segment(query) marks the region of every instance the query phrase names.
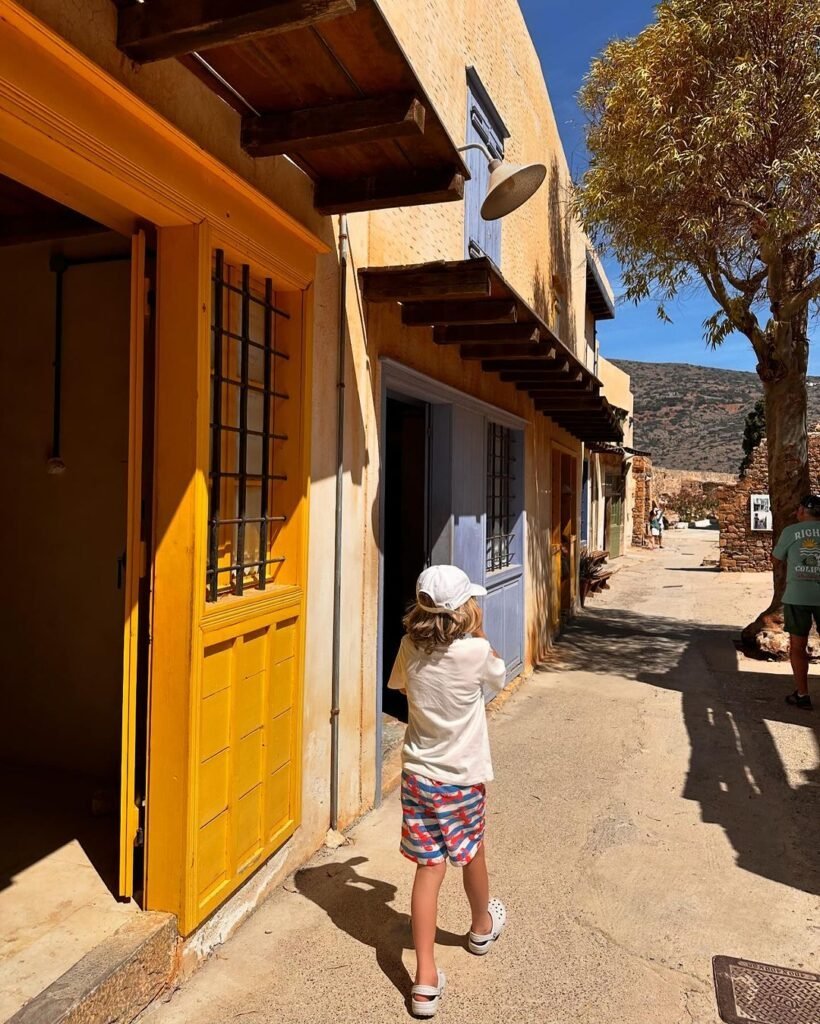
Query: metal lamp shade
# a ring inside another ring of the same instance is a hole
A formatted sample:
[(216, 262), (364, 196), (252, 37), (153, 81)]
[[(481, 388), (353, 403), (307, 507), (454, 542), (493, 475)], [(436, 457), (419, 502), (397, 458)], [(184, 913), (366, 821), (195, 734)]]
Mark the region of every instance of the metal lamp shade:
[(484, 220), (491, 221), (499, 219), (515, 210), (533, 196), (545, 179), (547, 171), (543, 164), (533, 164), (522, 166), (511, 164), (494, 159), (489, 165), (490, 179), (487, 194), (481, 208), (481, 215)]

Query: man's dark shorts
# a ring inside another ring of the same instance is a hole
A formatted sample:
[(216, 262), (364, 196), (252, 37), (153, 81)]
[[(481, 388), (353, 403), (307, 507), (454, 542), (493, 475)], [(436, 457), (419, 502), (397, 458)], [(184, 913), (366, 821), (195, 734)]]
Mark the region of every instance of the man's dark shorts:
[(785, 630), (790, 634), (800, 637), (806, 637), (810, 634), (813, 618), (820, 632), (820, 606), (812, 605), (799, 605), (784, 603), (784, 610)]

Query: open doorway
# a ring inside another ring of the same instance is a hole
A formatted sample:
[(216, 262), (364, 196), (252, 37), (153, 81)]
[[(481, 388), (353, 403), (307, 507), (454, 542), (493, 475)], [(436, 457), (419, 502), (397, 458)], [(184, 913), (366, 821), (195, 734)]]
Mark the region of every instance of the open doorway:
[(382, 692), (383, 732), (382, 755), (387, 756), (403, 738), (403, 725), (407, 720), (407, 702), (403, 695), (386, 687), (403, 634), (402, 618), (415, 597), (415, 584), (418, 576), (429, 560), (429, 471), (428, 444), (430, 407), (425, 403), (389, 393), (386, 404), (383, 581), (383, 665)]
[[(0, 391), (3, 420), (0, 466), (7, 485), (1, 507), (6, 585), (0, 593), (0, 609), (5, 627), (0, 653), (5, 708), (0, 720), (0, 785), (2, 789), (4, 842), (0, 848), (0, 913), (8, 943), (0, 957), (0, 1019), (5, 1019), (121, 924), (137, 904), (116, 902), (120, 887), (120, 838), (126, 554), (130, 546), (128, 525), (132, 387), (132, 241), (6, 177), (0, 176)], [(141, 678), (141, 709), (144, 720), (148, 672)], [(136, 645), (146, 647), (147, 633)]]

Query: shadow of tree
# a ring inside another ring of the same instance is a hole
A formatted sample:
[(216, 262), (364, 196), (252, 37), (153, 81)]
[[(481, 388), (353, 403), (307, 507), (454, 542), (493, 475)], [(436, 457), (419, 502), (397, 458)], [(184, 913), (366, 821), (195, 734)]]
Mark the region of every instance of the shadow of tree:
[[(297, 871), (295, 881), (298, 891), (325, 911), (335, 926), (359, 942), (374, 949), (379, 967), (402, 995), (408, 999), (412, 980), (402, 960), (404, 950), (413, 948), (409, 915), (398, 911), (391, 905), (398, 890), (393, 884), (359, 874), (355, 868), (367, 862), (367, 858), (358, 856), (343, 862), (327, 863)], [(437, 945), (465, 946), (466, 937), (439, 929), (436, 938)]]
[[(700, 804), (702, 821), (721, 825), (734, 850), (739, 868), (813, 895), (820, 895), (820, 729), (817, 715), (791, 708), (782, 701), (790, 682), (789, 676), (737, 671), (732, 629), (611, 609), (593, 609), (572, 624), (557, 648), (567, 667), (601, 674), (601, 684), (605, 686), (607, 673), (680, 693), (691, 753), (683, 796)], [(814, 765), (797, 770), (784, 759), (783, 726), (810, 730), (815, 754)], [(775, 730), (781, 739), (780, 746), (775, 740)]]

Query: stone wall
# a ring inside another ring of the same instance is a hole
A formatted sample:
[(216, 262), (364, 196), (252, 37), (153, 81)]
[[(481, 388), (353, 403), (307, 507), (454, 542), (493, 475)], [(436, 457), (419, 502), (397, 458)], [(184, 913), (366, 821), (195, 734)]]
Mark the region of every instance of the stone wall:
[[(718, 487), (714, 491), (718, 506), (718, 516), (720, 527), (720, 551), (719, 568), (724, 571), (735, 571), (766, 572), (771, 571), (772, 533), (753, 531), (751, 525), (750, 495), (755, 494), (768, 494), (768, 460), (767, 443), (765, 439), (754, 452), (751, 463), (745, 476), (733, 485)], [(809, 437), (809, 459), (812, 490), (817, 492), (820, 479), (820, 433), (811, 433)]]
[(647, 543), (649, 518), (653, 502), (653, 469), (651, 459), (647, 456), (635, 456), (632, 461), (632, 473), (634, 493), (632, 544), (642, 546)]

